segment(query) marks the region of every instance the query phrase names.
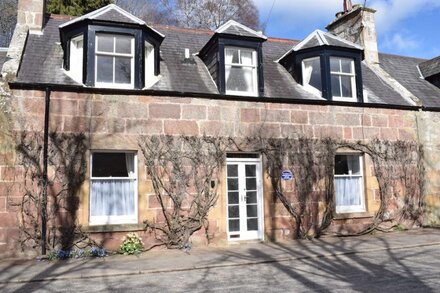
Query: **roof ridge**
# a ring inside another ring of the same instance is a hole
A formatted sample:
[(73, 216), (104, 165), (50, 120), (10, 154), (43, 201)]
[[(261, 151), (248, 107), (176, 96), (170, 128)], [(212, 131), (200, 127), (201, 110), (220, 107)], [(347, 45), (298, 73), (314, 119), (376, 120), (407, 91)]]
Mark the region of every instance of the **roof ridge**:
[(408, 56), (404, 55), (400, 55), (391, 53), (387, 53), (379, 52), (379, 55), (384, 55), (397, 57), (401, 57), (414, 59), (423, 60), (423, 62), (425, 61), (429, 61), (430, 59), (423, 58), (419, 57)]

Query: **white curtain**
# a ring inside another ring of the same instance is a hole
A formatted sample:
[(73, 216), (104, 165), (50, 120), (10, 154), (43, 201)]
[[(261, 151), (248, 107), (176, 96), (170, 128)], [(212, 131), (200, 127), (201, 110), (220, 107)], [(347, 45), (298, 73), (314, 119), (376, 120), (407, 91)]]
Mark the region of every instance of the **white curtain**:
[(351, 206), (362, 206), (361, 197), (361, 177), (345, 177), (335, 177), (336, 203), (336, 207)]
[(310, 83), (311, 78), (313, 70), (313, 61), (304, 61), (304, 63), (303, 82), (304, 86), (305, 84), (309, 85)]
[[(225, 50), (225, 64), (231, 64), (233, 59), (233, 51), (231, 50)], [(227, 81), (230, 75), (231, 71), (231, 66), (226, 65), (225, 68), (225, 80)]]
[(134, 178), (135, 176), (134, 158), (134, 153), (127, 153), (125, 154), (126, 158), (126, 167), (128, 174), (128, 175), (130, 178)]
[(135, 215), (135, 195), (136, 179), (106, 179), (104, 180), (92, 180), (91, 193), (91, 216), (120, 216)]

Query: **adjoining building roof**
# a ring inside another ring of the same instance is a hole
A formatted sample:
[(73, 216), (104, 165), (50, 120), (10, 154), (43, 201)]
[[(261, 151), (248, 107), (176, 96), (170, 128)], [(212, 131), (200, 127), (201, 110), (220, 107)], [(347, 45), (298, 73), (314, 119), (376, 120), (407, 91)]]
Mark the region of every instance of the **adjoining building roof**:
[(420, 71), (424, 78), (427, 78), (440, 73), (440, 56), (439, 56), (427, 61), (425, 61), (419, 64)]
[[(159, 80), (150, 90), (198, 94), (219, 94), (217, 87), (203, 61), (195, 54), (203, 48), (215, 32), (206, 30), (187, 29), (164, 26), (154, 26), (157, 30), (165, 33), (166, 37), (161, 46), (161, 75)], [(71, 79), (62, 69), (63, 59), (63, 53), (60, 43), (59, 25), (63, 25), (66, 21), (58, 17), (49, 19), (42, 35), (30, 35), (26, 45), (17, 81), (24, 84), (44, 84), (82, 86)], [(307, 91), (299, 84), (283, 66), (275, 61), (287, 51), (297, 45), (298, 41), (292, 40), (268, 38), (263, 44), (264, 98), (304, 100), (320, 100), (323, 99)], [(424, 60), (398, 56), (382, 55), (380, 60), (386, 71), (410, 90), (415, 95), (430, 105), (440, 107), (440, 90), (419, 77), (417, 65)], [(368, 97), (368, 103), (410, 106), (408, 102), (394, 89), (381, 80), (367, 65), (362, 64), (363, 85)], [(194, 62), (185, 62), (185, 47), (191, 51)]]
[(266, 35), (265, 37), (262, 32), (258, 32), (247, 27), (233, 20), (230, 20), (218, 28), (215, 32), (221, 34), (227, 34), (240, 36), (247, 37), (259, 38), (263, 39), (267, 39)]

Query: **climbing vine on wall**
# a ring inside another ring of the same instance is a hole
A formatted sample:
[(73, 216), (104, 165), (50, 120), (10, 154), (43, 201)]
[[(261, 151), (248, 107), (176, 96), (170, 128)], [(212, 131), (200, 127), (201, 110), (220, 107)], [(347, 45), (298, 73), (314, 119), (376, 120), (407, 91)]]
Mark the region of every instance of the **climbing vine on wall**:
[[(50, 251), (56, 248), (69, 249), (82, 243), (89, 244), (90, 240), (86, 233), (82, 232), (76, 221), (79, 204), (78, 192), (85, 179), (86, 173), (86, 156), (88, 145), (85, 135), (81, 134), (64, 134), (50, 133), (49, 138), (49, 151), (48, 156), (49, 170), (47, 216), (48, 235), (47, 240), (47, 247)], [(15, 165), (17, 170), (16, 183), (10, 186), (9, 205), (18, 210), (20, 231), (19, 242), (23, 250), (40, 248), (42, 239), (41, 232), (41, 210), (43, 186), (43, 137), (41, 132), (23, 132), (17, 137), (16, 150), (17, 161)], [(19, 194), (20, 201), (14, 200)], [(21, 176), (23, 183), (19, 180)]]

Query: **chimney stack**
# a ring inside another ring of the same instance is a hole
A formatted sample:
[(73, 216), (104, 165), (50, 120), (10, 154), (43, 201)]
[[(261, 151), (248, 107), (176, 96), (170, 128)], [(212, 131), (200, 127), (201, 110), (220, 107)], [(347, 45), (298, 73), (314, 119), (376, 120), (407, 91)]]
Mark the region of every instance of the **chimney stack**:
[(340, 12), (336, 14), (336, 19), (326, 27), (329, 32), (339, 37), (360, 45), (364, 47), (365, 61), (371, 64), (375, 64), (379, 63), (379, 59), (377, 43), (377, 38), (374, 15), (376, 10), (360, 5), (353, 5), (350, 10), (351, 0), (344, 0), (344, 12)]
[(18, 0), (17, 25), (26, 26), (29, 28), (30, 33), (41, 33), (44, 23), (44, 18), (46, 7), (46, 0)]

